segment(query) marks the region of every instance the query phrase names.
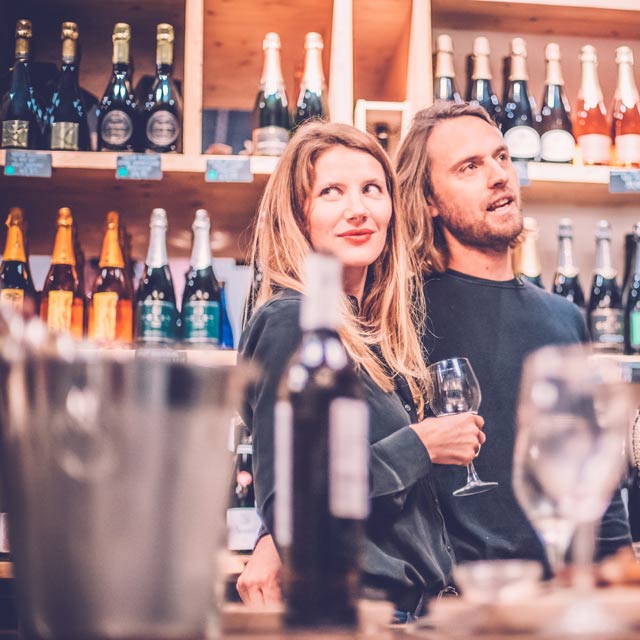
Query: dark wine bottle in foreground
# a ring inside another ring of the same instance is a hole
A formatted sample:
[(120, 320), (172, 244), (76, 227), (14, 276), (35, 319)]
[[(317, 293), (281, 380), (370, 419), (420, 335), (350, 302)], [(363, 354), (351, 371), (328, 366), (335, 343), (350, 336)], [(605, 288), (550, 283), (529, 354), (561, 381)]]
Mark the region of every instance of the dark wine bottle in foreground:
[(439, 100), (450, 101), (462, 104), (463, 100), (456, 84), (454, 63), (453, 56), (453, 43), (451, 37), (446, 34), (442, 34), (437, 37), (436, 46), (436, 62), (434, 78), (434, 101)]
[(304, 283), (306, 293), (301, 306), (300, 325), (303, 332), (302, 342), (282, 380), (275, 416), (276, 489), (275, 520), (276, 539), (283, 553), (286, 610), (285, 621), (291, 627), (355, 627), (358, 586), (358, 559), (362, 541), (363, 523), (368, 514), (368, 409), (352, 364), (338, 334), (341, 318), (341, 265), (335, 257), (311, 253), (305, 260)]
[(640, 353), (640, 244), (640, 222), (633, 225), (633, 236), (635, 243), (634, 261), (631, 267), (627, 286), (624, 293), (625, 315), (625, 353), (635, 355)]
[(485, 37), (478, 37), (474, 39), (473, 52), (473, 66), (471, 83), (468, 95), (468, 101), (473, 104), (477, 104), (483, 107), (489, 114), (494, 121), (499, 125), (502, 114), (502, 107), (497, 96), (494, 92), (492, 85), (492, 75), (490, 65), (490, 47), (489, 40)]
[(329, 119), (327, 88), (322, 65), (322, 53), (324, 46), (322, 36), (318, 33), (310, 32), (305, 35), (305, 62), (300, 91), (296, 106), (294, 122), (296, 127), (312, 117), (325, 120)]
[(574, 262), (573, 255), (573, 228), (572, 221), (568, 218), (564, 218), (560, 220), (558, 230), (558, 261), (552, 289), (552, 292), (562, 296), (573, 302), (580, 307), (584, 307), (585, 302), (582, 288), (579, 281), (579, 272)]

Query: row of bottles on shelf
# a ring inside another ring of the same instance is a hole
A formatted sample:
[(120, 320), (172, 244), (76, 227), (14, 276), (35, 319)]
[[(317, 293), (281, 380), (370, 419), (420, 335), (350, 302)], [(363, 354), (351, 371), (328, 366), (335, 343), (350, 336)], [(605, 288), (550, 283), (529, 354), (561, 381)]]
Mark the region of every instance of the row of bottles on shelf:
[[(156, 75), (152, 87), (147, 84), (145, 98), (139, 99), (136, 94), (145, 91), (145, 86), (134, 92), (130, 51), (131, 29), (127, 23), (116, 23), (113, 32), (113, 66), (112, 75), (101, 101), (94, 108), (94, 114), (88, 114), (85, 96), (79, 85), (79, 31), (76, 22), (63, 22), (61, 31), (62, 47), (61, 66), (57, 85), (50, 98), (43, 98), (46, 89), (34, 85), (30, 74), (32, 26), (29, 20), (19, 20), (16, 27), (15, 60), (11, 75), (10, 86), (0, 104), (0, 119), (2, 123), (2, 149), (41, 149), (83, 151), (91, 149), (117, 151), (146, 151), (160, 153), (181, 151), (182, 127), (182, 100), (172, 77), (174, 32), (172, 25), (164, 23), (157, 25), (156, 62)], [(96, 116), (96, 141), (91, 140), (88, 115)]]
[[(527, 55), (526, 42), (521, 38), (514, 38), (511, 42), (510, 56), (507, 60), (502, 104), (493, 89), (490, 59), (490, 46), (487, 38), (479, 37), (474, 40), (472, 59), (472, 71), (466, 95), (467, 101), (482, 105), (501, 127), (512, 158), (518, 160), (539, 160), (551, 162), (570, 162), (578, 160), (585, 164), (632, 166), (640, 166), (640, 98), (634, 77), (632, 50), (627, 45), (616, 48), (616, 62), (618, 66), (618, 77), (609, 120), (597, 73), (597, 50), (591, 45), (583, 46), (580, 53), (581, 71), (581, 84), (576, 102), (575, 116), (571, 114), (570, 103), (565, 93), (559, 44), (550, 43), (545, 47), (546, 75), (542, 104), (539, 113), (528, 86)], [(437, 37), (436, 65), (434, 79), (434, 99), (464, 102), (456, 83), (453, 56), (453, 44), (450, 35), (443, 34)]]
[(136, 343), (140, 345), (166, 345), (181, 342), (186, 346), (218, 347), (233, 348), (233, 334), (226, 311), (224, 284), (217, 281), (212, 265), (209, 213), (202, 209), (196, 211), (192, 227), (194, 236), (189, 269), (186, 274), (181, 309), (179, 313), (168, 261), (166, 244), (167, 216), (165, 209), (154, 209), (151, 215), (149, 247), (142, 276), (135, 293), (130, 269), (126, 268), (123, 247), (123, 234), (118, 213), (112, 211), (107, 214), (107, 225), (99, 261), (99, 269), (89, 295), (85, 295), (83, 268), (77, 268), (85, 262), (71, 212), (67, 207), (59, 210), (53, 254), (42, 292), (38, 294), (33, 283), (26, 250), (23, 213), (18, 207), (10, 211), (6, 222), (8, 229), (5, 250), (0, 268), (0, 302), (27, 314), (39, 314), (51, 330), (70, 333), (75, 339), (86, 336), (97, 343), (107, 345)]
[[(607, 220), (598, 221), (595, 233), (596, 261), (588, 303), (585, 297), (579, 278), (579, 271), (573, 258), (573, 228), (571, 219), (564, 218), (559, 222), (558, 235), (558, 259), (551, 291), (564, 297), (582, 308), (585, 312), (594, 349), (603, 352), (640, 354), (640, 221), (634, 225), (632, 233), (626, 236), (625, 249), (625, 271), (621, 287), (618, 282), (616, 269), (613, 264), (611, 248), (611, 227)], [(541, 265), (537, 250), (538, 225), (535, 219), (526, 216), (523, 241), (514, 254), (514, 272), (542, 288)]]

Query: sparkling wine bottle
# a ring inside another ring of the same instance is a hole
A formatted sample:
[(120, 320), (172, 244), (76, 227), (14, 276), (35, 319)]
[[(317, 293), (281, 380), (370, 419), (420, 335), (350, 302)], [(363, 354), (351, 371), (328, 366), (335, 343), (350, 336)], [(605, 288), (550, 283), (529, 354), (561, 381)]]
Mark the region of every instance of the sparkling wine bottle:
[(327, 89), (322, 64), (322, 53), (324, 46), (322, 36), (318, 33), (310, 32), (305, 35), (305, 62), (299, 96), (296, 105), (294, 124), (298, 126), (308, 119), (314, 118), (328, 120), (329, 116)]
[(618, 80), (612, 110), (612, 137), (614, 141), (616, 161), (617, 165), (636, 167), (640, 166), (640, 96), (634, 79), (633, 62), (633, 53), (629, 47), (621, 46), (616, 49), (616, 62), (618, 66)]
[(630, 270), (628, 282), (623, 296), (625, 311), (625, 353), (635, 355), (640, 353), (640, 253), (639, 249), (640, 245), (640, 222), (633, 225), (633, 236), (635, 243), (634, 261)]
[(492, 84), (492, 75), (490, 65), (490, 47), (489, 40), (485, 37), (478, 37), (474, 39), (473, 50), (473, 67), (469, 91), (467, 100), (471, 103), (481, 105), (496, 123), (500, 123), (502, 115), (502, 107), (497, 96), (494, 92)]
[(434, 100), (440, 100), (451, 101), (462, 104), (463, 100), (456, 84), (453, 54), (453, 43), (451, 37), (446, 34), (442, 34), (437, 37), (436, 52), (436, 64), (434, 78)]
[(573, 228), (572, 221), (568, 218), (564, 218), (560, 220), (558, 230), (558, 261), (553, 283), (552, 292), (562, 296), (579, 306), (584, 307), (585, 302), (582, 288), (579, 281), (579, 271), (574, 262), (573, 255)]

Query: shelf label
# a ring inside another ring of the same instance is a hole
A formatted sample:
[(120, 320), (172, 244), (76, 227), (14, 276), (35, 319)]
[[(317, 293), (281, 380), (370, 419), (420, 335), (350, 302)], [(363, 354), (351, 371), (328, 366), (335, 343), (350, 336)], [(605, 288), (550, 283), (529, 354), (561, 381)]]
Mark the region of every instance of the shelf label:
[(52, 174), (52, 158), (50, 153), (41, 153), (30, 151), (7, 150), (4, 170), (4, 174), (8, 176), (23, 177), (28, 177), (51, 178)]
[(205, 177), (205, 182), (237, 182), (248, 183), (253, 181), (253, 175), (250, 169), (250, 156), (231, 156), (220, 158), (208, 158), (206, 166)]
[(528, 162), (524, 161), (513, 161), (513, 164), (516, 170), (516, 171), (520, 186), (530, 186), (530, 179), (528, 173)]
[(116, 179), (141, 180), (162, 180), (162, 175), (161, 158), (160, 154), (125, 154), (117, 156)]
[(640, 170), (614, 170), (610, 172), (609, 187), (609, 193), (631, 193), (640, 192)]

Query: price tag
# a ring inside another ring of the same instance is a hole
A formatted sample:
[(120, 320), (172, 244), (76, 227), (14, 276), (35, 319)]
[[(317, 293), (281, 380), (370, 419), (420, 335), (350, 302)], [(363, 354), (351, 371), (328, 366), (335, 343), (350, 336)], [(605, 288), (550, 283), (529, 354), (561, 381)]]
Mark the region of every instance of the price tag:
[(116, 179), (141, 180), (162, 180), (161, 156), (158, 154), (127, 154), (117, 156)]
[(640, 171), (636, 170), (615, 170), (610, 172), (609, 187), (609, 193), (633, 193), (640, 192)]
[(517, 174), (520, 186), (530, 186), (530, 179), (528, 173), (528, 162), (524, 161), (514, 161), (513, 163)]
[(51, 178), (52, 174), (52, 159), (50, 153), (41, 153), (30, 151), (7, 150), (4, 170), (4, 174), (8, 176)]
[(250, 160), (249, 156), (232, 156), (220, 158), (211, 158), (207, 159), (205, 178), (205, 182), (239, 182), (248, 183), (253, 181), (253, 175), (250, 169)]

